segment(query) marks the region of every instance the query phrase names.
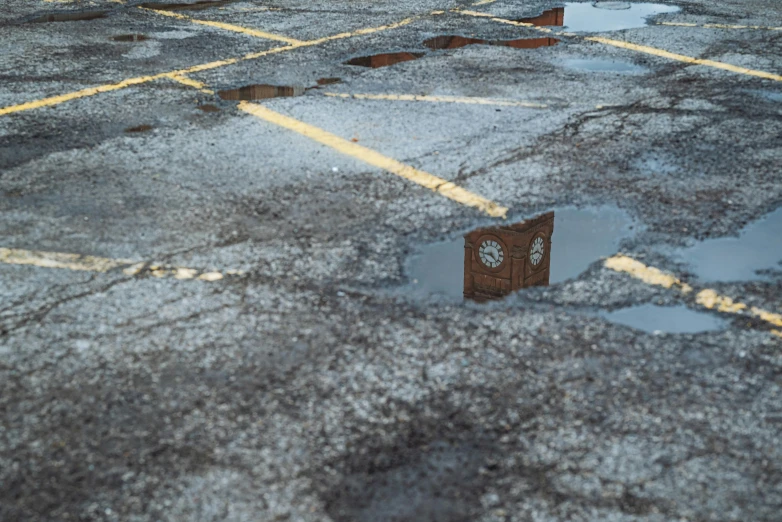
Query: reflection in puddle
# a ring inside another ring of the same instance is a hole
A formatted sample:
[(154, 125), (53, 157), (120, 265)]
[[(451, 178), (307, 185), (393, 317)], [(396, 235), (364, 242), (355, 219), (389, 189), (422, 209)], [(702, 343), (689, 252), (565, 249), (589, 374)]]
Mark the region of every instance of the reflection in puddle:
[(140, 7), (157, 10), (169, 11), (186, 10), (201, 10), (220, 6), (231, 3), (237, 2), (239, 0), (206, 0), (189, 3), (169, 3), (149, 2), (140, 4)]
[(304, 95), (306, 88), (298, 86), (278, 86), (263, 84), (246, 86), (236, 89), (218, 91), (219, 97), (225, 100), (252, 100), (267, 99), (281, 97), (288, 97)]
[(330, 77), (326, 78), (321, 78), (316, 81), (317, 85), (320, 86), (330, 85), (334, 84), (341, 83), (341, 78), (335, 77)]
[(680, 250), (678, 255), (686, 262), (701, 281), (745, 281), (762, 279), (761, 271), (782, 273), (782, 220), (782, 207), (758, 221), (751, 223), (743, 229), (738, 237), (726, 237), (702, 241), (692, 247)]
[(148, 37), (142, 34), (128, 34), (124, 35), (113, 36), (112, 40), (120, 42), (125, 42), (144, 41), (148, 39)]
[(410, 278), (413, 282), (413, 292), (420, 295), (438, 295), (451, 298), (465, 297), (478, 301), (500, 298), (523, 288), (561, 282), (579, 275), (600, 257), (615, 254), (619, 241), (632, 234), (632, 222), (626, 214), (614, 208), (583, 210), (568, 208), (547, 213), (513, 225), (478, 229), (457, 240), (429, 245), (412, 257), (409, 266)]
[(644, 67), (628, 62), (605, 59), (568, 59), (563, 62), (564, 67), (583, 71), (596, 72), (633, 73), (642, 73), (648, 70)]
[(197, 108), (202, 111), (208, 113), (213, 113), (220, 112), (220, 109), (216, 106), (212, 104), (202, 104), (204, 105), (199, 105)]
[(613, 323), (624, 325), (636, 329), (651, 333), (657, 332), (676, 333), (698, 333), (723, 329), (726, 325), (725, 321), (707, 313), (693, 311), (685, 306), (661, 306), (646, 304), (608, 312), (601, 313), (602, 317)]
[(435, 50), (460, 48), (470, 45), (483, 45), (500, 46), (521, 49), (533, 49), (542, 47), (555, 45), (560, 41), (554, 38), (530, 38), (511, 40), (487, 40), (463, 37), (461, 36), (439, 36), (425, 41), (424, 45), (429, 48)]
[(401, 52), (397, 53), (386, 53), (362, 57), (354, 58), (345, 62), (345, 64), (365, 67), (378, 68), (388, 66), (407, 61), (415, 60), (424, 56), (424, 53), (418, 53)]
[(107, 15), (107, 11), (88, 11), (90, 12), (66, 13), (60, 13), (41, 16), (30, 20), (30, 23), (44, 23), (59, 22), (86, 21), (101, 18), (105, 18)]
[(132, 127), (125, 129), (126, 134), (127, 133), (136, 133), (145, 132), (149, 131), (153, 129), (153, 126), (147, 124), (143, 124), (138, 126)]
[(518, 22), (530, 23), (537, 26), (563, 26), (573, 32), (597, 32), (621, 30), (642, 27), (647, 24), (647, 18), (655, 15), (680, 11), (678, 7), (663, 4), (616, 2), (598, 2), (566, 3), (564, 8), (558, 8), (546, 11), (539, 16), (519, 19)]

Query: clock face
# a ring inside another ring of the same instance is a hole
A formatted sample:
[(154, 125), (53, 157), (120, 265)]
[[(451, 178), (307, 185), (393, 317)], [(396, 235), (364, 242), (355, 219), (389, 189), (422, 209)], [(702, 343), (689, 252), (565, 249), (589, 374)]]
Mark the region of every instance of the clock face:
[(530, 247), (530, 261), (534, 267), (535, 266), (539, 265), (542, 260), (545, 254), (545, 243), (542, 237), (536, 237), (533, 241)]
[(489, 268), (496, 268), (500, 266), (504, 259), (503, 249), (500, 244), (492, 240), (485, 240), (481, 245), (478, 252), (480, 260)]

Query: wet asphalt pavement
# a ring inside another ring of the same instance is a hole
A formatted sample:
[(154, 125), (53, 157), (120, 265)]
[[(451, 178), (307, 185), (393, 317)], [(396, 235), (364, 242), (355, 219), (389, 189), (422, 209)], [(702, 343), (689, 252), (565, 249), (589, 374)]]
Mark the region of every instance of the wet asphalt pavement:
[[(416, 0), (240, 1), (178, 6), (115, 0), (72, 1), (4, 0), (0, 8), (0, 521), (218, 521), (782, 521), (782, 75), (782, 4), (772, 0), (688, 0), (656, 6), (557, 3), (540, 0)], [(498, 271), (537, 249), (550, 286), (530, 286), (501, 299), (480, 303), (462, 297), (466, 266)], [(553, 236), (515, 251), (496, 243), (465, 255), (465, 233), (526, 221), (553, 210)], [(425, 186), (426, 174), (438, 177), (436, 193)]]

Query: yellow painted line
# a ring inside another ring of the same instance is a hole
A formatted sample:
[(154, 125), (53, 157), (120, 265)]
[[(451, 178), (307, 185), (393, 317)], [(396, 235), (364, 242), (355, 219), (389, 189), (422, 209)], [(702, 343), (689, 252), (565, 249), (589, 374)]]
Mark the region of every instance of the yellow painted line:
[(202, 82), (194, 80), (184, 75), (171, 73), (166, 77), (177, 82), (184, 85), (197, 89), (207, 94), (214, 94), (213, 90), (207, 88), (206, 84)]
[(782, 338), (782, 331), (778, 330), (772, 330), (771, 333), (776, 336)]
[[(619, 254), (605, 260), (604, 266), (614, 271), (627, 274), (647, 284), (677, 290), (684, 295), (690, 294), (693, 290), (691, 286), (682, 282), (677, 278), (654, 267), (648, 266), (634, 259), (624, 255)], [(702, 307), (722, 313), (755, 317), (774, 327), (782, 328), (782, 314), (772, 312), (755, 307), (748, 306), (729, 297), (721, 295), (712, 289), (702, 289), (695, 294), (695, 302)], [(782, 333), (777, 330), (771, 330), (774, 334), (782, 337)]]
[(677, 22), (659, 22), (655, 25), (674, 26), (678, 27), (699, 28), (724, 29), (744, 29), (759, 30), (782, 31), (782, 27), (781, 27), (750, 25), (717, 24), (701, 24)]
[[(408, 18), (396, 23), (382, 26), (341, 33), (331, 36), (279, 47), (263, 51), (249, 53), (241, 57), (230, 58), (201, 64), (186, 68), (154, 75), (131, 78), (112, 84), (108, 84), (23, 103), (0, 108), (0, 116), (46, 107), (58, 105), (76, 99), (92, 96), (100, 93), (113, 91), (165, 78), (174, 79), (173, 76), (181, 76), (227, 66), (248, 60), (252, 60), (266, 56), (305, 47), (318, 45), (335, 40), (371, 34), (404, 26), (420, 18), (420, 16)], [(435, 11), (429, 14), (435, 15), (442, 14), (442, 11)]]
[(116, 269), (123, 268), (123, 273), (130, 276), (143, 275), (149, 275), (159, 278), (172, 278), (181, 280), (194, 279), (204, 281), (216, 281), (222, 279), (227, 275), (240, 275), (244, 273), (236, 270), (218, 271), (207, 271), (190, 268), (165, 265), (152, 264), (125, 259), (116, 259), (68, 253), (38, 251), (18, 249), (0, 248), (0, 264), (27, 265), (43, 268), (62, 269), (103, 273)]
[(498, 0), (478, 0), (471, 5), (476, 6), (477, 6), (490, 4), (495, 2)]
[(532, 108), (545, 108), (549, 106), (542, 104), (511, 100), (471, 97), (441, 96), (398, 94), (359, 94), (335, 93), (325, 92), (325, 96), (349, 99), (370, 100), (400, 101), (415, 102), (450, 103), (501, 106), (510, 106)]
[(782, 82), (782, 75), (775, 74), (763, 71), (751, 69), (713, 60), (703, 59), (696, 58), (667, 51), (652, 47), (601, 37), (586, 37), (585, 40), (596, 42), (616, 47), (665, 58), (695, 65), (702, 65), (741, 74)]
[(245, 112), (266, 121), (295, 132), (333, 149), (338, 152), (399, 176), (438, 193), (463, 205), (475, 208), (493, 217), (505, 217), (508, 209), (443, 179), (405, 164), (362, 146), (342, 138), (319, 128), (281, 114), (259, 105), (246, 102), (242, 102), (237, 106)]
[(496, 17), (488, 13), (455, 9), (451, 11), (469, 16), (486, 18), (499, 23), (523, 27), (528, 27), (540, 32), (564, 36), (580, 37), (587, 41), (595, 42), (624, 49), (696, 65), (700, 65), (719, 69), (741, 74), (782, 82), (782, 75), (767, 72), (733, 65), (726, 63), (712, 60), (696, 58), (651, 47), (603, 37), (582, 37), (578, 35), (561, 31), (555, 32), (548, 28), (535, 26), (530, 23), (520, 22)]
[(302, 41), (284, 36), (231, 24), (208, 20), (196, 19), (182, 14), (169, 11), (158, 10), (139, 7), (139, 9), (152, 12), (161, 15), (191, 22), (192, 23), (244, 34), (253, 37), (282, 42), (290, 44), (300, 44)]

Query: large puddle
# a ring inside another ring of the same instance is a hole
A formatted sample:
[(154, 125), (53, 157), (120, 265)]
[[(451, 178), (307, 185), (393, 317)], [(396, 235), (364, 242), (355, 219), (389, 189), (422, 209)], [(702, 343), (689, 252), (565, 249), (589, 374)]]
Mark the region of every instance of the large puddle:
[(649, 304), (630, 307), (600, 314), (604, 318), (613, 323), (619, 324), (650, 333), (698, 333), (723, 329), (727, 323), (723, 320), (711, 314), (692, 310), (683, 305), (675, 306), (660, 306)]
[(633, 221), (623, 212), (611, 206), (593, 209), (560, 209), (518, 223), (478, 229), (454, 240), (425, 246), (410, 258), (408, 269), (413, 291), (418, 297), (437, 296), (449, 299), (468, 298), (479, 302), (503, 297), (521, 289), (533, 286), (544, 286), (577, 277), (599, 258), (616, 254), (620, 240), (633, 235)]
[(537, 26), (556, 26), (563, 27), (572, 32), (597, 32), (612, 31), (636, 28), (645, 26), (649, 17), (661, 14), (680, 11), (678, 7), (664, 4), (646, 3), (612, 2), (597, 1), (593, 2), (575, 3), (571, 2), (565, 3), (565, 7), (555, 8), (544, 12), (538, 16), (519, 19), (518, 22), (530, 23)]
[(726, 237), (706, 240), (698, 243), (691, 247), (678, 250), (677, 257), (688, 265), (700, 281), (740, 281), (759, 280), (770, 274), (782, 275), (782, 207), (746, 226), (737, 237)]

